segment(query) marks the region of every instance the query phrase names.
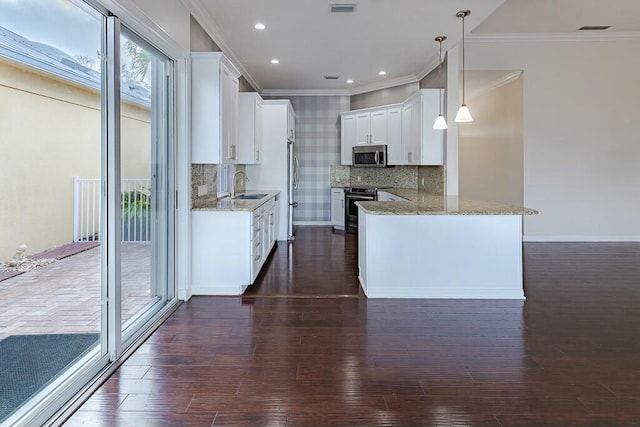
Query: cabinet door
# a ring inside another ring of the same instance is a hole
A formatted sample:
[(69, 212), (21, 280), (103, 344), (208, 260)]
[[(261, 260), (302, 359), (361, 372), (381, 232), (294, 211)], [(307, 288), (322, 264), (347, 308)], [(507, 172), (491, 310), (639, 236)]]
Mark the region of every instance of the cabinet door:
[(370, 130), (371, 116), (369, 112), (356, 114), (356, 144), (359, 145), (370, 144)]
[(238, 82), (225, 65), (221, 63), (221, 113), (219, 119), (221, 122), (221, 139), (222, 163), (233, 163), (236, 158), (236, 154), (238, 103)]
[(421, 98), (417, 97), (412, 103), (413, 104), (412, 109), (411, 136), (411, 144), (409, 149), (408, 164), (417, 165), (421, 164), (422, 142), (422, 105)]
[(255, 163), (260, 163), (261, 161), (263, 141), (263, 105), (261, 97), (257, 97), (255, 104), (255, 124), (254, 122), (255, 130)]
[(288, 138), (292, 140), (293, 141), (295, 141), (295, 115), (294, 111), (290, 108), (288, 108), (287, 117), (288, 134)]
[(356, 142), (356, 119), (355, 115), (351, 115), (343, 114), (341, 118), (341, 165), (352, 165), (352, 148)]
[(370, 125), (370, 135), (369, 139), (370, 143), (375, 144), (387, 144), (387, 129), (388, 125), (387, 120), (387, 109), (386, 109), (371, 112)]
[(389, 165), (402, 165), (402, 107), (392, 107), (387, 110), (387, 160)]
[(401, 160), (400, 164), (410, 164), (409, 160), (412, 155), (411, 151), (412, 141), (411, 143), (412, 133), (413, 109), (413, 103), (405, 103), (402, 107), (402, 141)]
[(344, 227), (345, 213), (344, 200), (345, 202), (344, 190), (340, 189), (332, 189), (331, 198), (331, 222), (333, 226)]

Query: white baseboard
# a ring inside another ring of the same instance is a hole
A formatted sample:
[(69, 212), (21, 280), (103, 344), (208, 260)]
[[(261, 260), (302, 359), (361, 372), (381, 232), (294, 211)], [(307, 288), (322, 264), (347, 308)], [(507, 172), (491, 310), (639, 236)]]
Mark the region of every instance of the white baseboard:
[(640, 236), (561, 236), (529, 236), (525, 235), (522, 240), (525, 242), (640, 242)]
[(330, 226), (333, 224), (329, 221), (294, 221), (294, 225), (309, 226)]

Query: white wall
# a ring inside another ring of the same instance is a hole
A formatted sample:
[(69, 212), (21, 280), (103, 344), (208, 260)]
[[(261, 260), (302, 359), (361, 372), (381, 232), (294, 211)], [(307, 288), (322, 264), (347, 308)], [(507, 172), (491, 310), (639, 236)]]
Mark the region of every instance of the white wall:
[(507, 71), (468, 71), (466, 75), (466, 102), (474, 107), (471, 112), (475, 121), (471, 123), (462, 123), (458, 126), (459, 132), (459, 195), (467, 199), (490, 200), (519, 206), (523, 205), (523, 81), (521, 74)]
[(525, 217), (525, 240), (558, 241), (640, 240), (640, 191), (640, 134), (638, 130), (638, 103), (640, 99), (640, 40), (596, 41), (542, 41), (524, 40), (502, 41), (470, 41), (467, 47), (466, 66), (472, 70), (524, 70), (524, 205), (541, 211), (538, 216)]

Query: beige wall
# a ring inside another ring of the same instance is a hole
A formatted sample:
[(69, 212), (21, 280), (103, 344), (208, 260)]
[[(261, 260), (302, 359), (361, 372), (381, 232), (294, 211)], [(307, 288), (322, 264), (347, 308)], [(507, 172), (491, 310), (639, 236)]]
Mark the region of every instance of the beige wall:
[[(218, 52), (223, 51), (201, 26), (192, 15), (190, 18), (190, 43), (192, 52)], [(239, 92), (256, 92), (255, 88), (250, 84), (244, 76), (240, 76), (239, 81)]]
[[(603, 41), (518, 40), (494, 42), (471, 41), (467, 49), (467, 70), (524, 70), (524, 205), (540, 210), (540, 215), (525, 218), (525, 240), (640, 240), (640, 199), (637, 195), (640, 181), (640, 141), (638, 130), (638, 101), (640, 97), (640, 40), (609, 40)], [(471, 112), (479, 109), (469, 102)]]
[(472, 71), (467, 73), (466, 79), (467, 101), (473, 108), (474, 123), (459, 125), (459, 194), (465, 198), (495, 201), (518, 205), (523, 205), (523, 75), (514, 74), (511, 80), (502, 80), (511, 73), (487, 71)]
[[(28, 244), (28, 255), (73, 241), (73, 177), (100, 178), (100, 154), (101, 132), (100, 100), (97, 91), (69, 83), (0, 59), (0, 162), (0, 192), (2, 199), (0, 206), (0, 260), (8, 260), (18, 244)], [(122, 177), (148, 177), (150, 158), (150, 110), (123, 102), (122, 133)]]
[(419, 85), (417, 82), (374, 91), (351, 96), (350, 98), (351, 106), (350, 105), (351, 110), (374, 107), (404, 102), (409, 96), (410, 96), (419, 90)]

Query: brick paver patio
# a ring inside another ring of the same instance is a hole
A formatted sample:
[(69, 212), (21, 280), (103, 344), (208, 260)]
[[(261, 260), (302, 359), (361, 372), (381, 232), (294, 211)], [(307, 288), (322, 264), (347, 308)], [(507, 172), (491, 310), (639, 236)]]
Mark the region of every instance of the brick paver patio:
[[(60, 260), (49, 265), (38, 268), (0, 282), (0, 340), (13, 335), (60, 333), (76, 333), (99, 332), (100, 322), (100, 301), (101, 297), (100, 284), (100, 246)], [(122, 318), (124, 323), (152, 301), (150, 293), (150, 265), (151, 247), (149, 243), (124, 243), (122, 249)]]

